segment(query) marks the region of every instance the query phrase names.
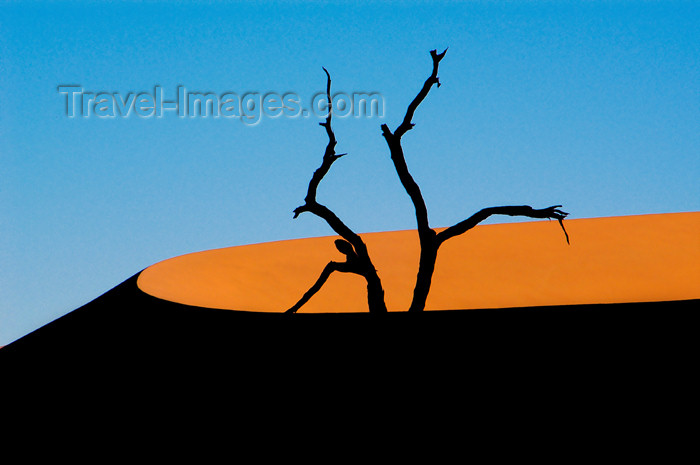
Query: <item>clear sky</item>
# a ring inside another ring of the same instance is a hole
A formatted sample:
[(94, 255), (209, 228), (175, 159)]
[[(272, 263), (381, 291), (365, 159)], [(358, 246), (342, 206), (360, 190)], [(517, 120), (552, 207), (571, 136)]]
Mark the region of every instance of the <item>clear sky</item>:
[(325, 85), (324, 65), (332, 75), (334, 92), (377, 92), (383, 97), (383, 116), (335, 118), (338, 152), (348, 152), (322, 182), (318, 198), (357, 232), (408, 229), (415, 227), (412, 207), (395, 174), (379, 125), (386, 123), (394, 130), (431, 69), (429, 50), (450, 48), (440, 67), (441, 88), (434, 88), (414, 117), (415, 128), (403, 137), (408, 165), (423, 191), (433, 227), (450, 226), (486, 205), (527, 204), (538, 207), (560, 204), (575, 218), (700, 210), (700, 1), (625, 1), (317, 2), (11, 1), (0, 4), (0, 345), (6, 344), (91, 300), (150, 265), (170, 257), (201, 250), (277, 240), (334, 234), (323, 221), (307, 213), (292, 221), (292, 209), (302, 204), (311, 174), (319, 165), (327, 139), (316, 115), (263, 117), (254, 125), (229, 117), (181, 117), (173, 111), (157, 116), (66, 116), (66, 96), (57, 89), (70, 84), (92, 93), (108, 93), (128, 101), (128, 94), (163, 92), (164, 100), (174, 100), (180, 86), (192, 92), (231, 93), (295, 93), (304, 108)]

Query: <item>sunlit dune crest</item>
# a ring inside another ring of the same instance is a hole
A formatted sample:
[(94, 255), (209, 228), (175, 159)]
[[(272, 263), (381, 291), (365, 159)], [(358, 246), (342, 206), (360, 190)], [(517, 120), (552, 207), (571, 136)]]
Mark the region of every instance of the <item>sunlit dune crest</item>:
[[(441, 247), (426, 310), (434, 310), (679, 300), (700, 298), (700, 212), (566, 220), (565, 225), (572, 242), (568, 246), (558, 223), (551, 221), (481, 225), (461, 236), (449, 240)], [(143, 291), (159, 298), (195, 306), (265, 312), (281, 312), (292, 306), (315, 281), (328, 261), (344, 261), (333, 242), (337, 235), (231, 247), (182, 255), (153, 265), (141, 273), (137, 284)], [(418, 266), (419, 246), (416, 230), (362, 234), (384, 286), (389, 311), (405, 311), (409, 306)], [(365, 281), (356, 274), (334, 273), (322, 288), (299, 312), (367, 312)]]

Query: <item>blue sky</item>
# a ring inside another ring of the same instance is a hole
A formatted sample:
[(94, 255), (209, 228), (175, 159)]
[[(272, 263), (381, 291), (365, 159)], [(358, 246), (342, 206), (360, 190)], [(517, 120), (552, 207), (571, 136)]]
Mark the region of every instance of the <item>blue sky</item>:
[(348, 152), (323, 181), (317, 197), (357, 232), (409, 229), (415, 226), (411, 205), (395, 174), (379, 126), (386, 122), (393, 130), (430, 71), (429, 49), (450, 47), (439, 74), (443, 86), (433, 89), (414, 117), (415, 128), (403, 138), (408, 165), (423, 191), (433, 227), (449, 226), (485, 206), (525, 203), (538, 207), (560, 204), (575, 218), (700, 210), (700, 3), (691, 1), (353, 2), (187, 2), (9, 1), (0, 6), (0, 345), (6, 344), (97, 297), (149, 265), (174, 256), (202, 250), (276, 240), (333, 234), (323, 221), (309, 214), (292, 221), (292, 210), (302, 203), (310, 177), (319, 164), (327, 139), (317, 117), (263, 118), (255, 126), (230, 118), (181, 118), (172, 112), (161, 117), (67, 117), (59, 85), (80, 85), (86, 92), (139, 93), (161, 86), (167, 99), (174, 99), (178, 86), (203, 92), (295, 92), (304, 104), (326, 85), (322, 65), (330, 71), (336, 92), (380, 92), (384, 100), (384, 118), (335, 118), (338, 152)]

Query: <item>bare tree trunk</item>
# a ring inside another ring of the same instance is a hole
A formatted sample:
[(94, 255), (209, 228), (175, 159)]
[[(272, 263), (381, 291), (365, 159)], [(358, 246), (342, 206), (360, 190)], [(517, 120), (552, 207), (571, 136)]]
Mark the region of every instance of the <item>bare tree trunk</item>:
[(367, 294), (369, 313), (387, 313), (387, 308), (385, 302), (385, 297), (383, 288), (379, 277), (375, 271), (364, 276), (367, 282)]
[(419, 312), (424, 310), (431, 284), (436, 262), (438, 247), (437, 240), (431, 240), (421, 241), (421, 248), (419, 266), (411, 304), (408, 311), (411, 312)]

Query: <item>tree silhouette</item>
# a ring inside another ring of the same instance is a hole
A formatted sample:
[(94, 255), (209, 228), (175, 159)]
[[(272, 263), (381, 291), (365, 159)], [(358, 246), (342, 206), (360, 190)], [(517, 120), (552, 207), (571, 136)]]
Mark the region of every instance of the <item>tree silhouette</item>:
[[(446, 54), (447, 49), (440, 54), (435, 50), (430, 51), (432, 62), (432, 72), (417, 95), (409, 105), (404, 119), (393, 133), (386, 124), (381, 125), (382, 134), (390, 150), (391, 158), (400, 181), (414, 205), (420, 246), (419, 267), (409, 312), (420, 312), (424, 310), (431, 283), (439, 248), (444, 242), (471, 229), (492, 215), (520, 216), (538, 219), (557, 219), (569, 244), (569, 238), (562, 221), (569, 214), (560, 210), (561, 204), (541, 209), (535, 209), (529, 206), (501, 206), (484, 208), (466, 219), (438, 233), (429, 226), (427, 208), (419, 187), (408, 170), (401, 143), (402, 137), (415, 126), (412, 122), (415, 111), (434, 85), (440, 87), (438, 72), (439, 64)], [(334, 162), (345, 154), (335, 154), (337, 141), (331, 126), (332, 107), (330, 91), (332, 78), (324, 67), (327, 78), (328, 113), (325, 122), (318, 123), (325, 128), (329, 139), (321, 165), (314, 173), (310, 182), (304, 204), (294, 210), (294, 219), (302, 212), (311, 212), (324, 219), (335, 232), (343, 238), (335, 241), (336, 248), (347, 257), (345, 262), (329, 262), (315, 283), (287, 313), (295, 313), (318, 291), (334, 271), (355, 273), (365, 278), (367, 285), (368, 306), (371, 313), (382, 313), (387, 311), (380, 279), (372, 263), (363, 240), (347, 226), (330, 210), (316, 201), (316, 192), (319, 184)]]

